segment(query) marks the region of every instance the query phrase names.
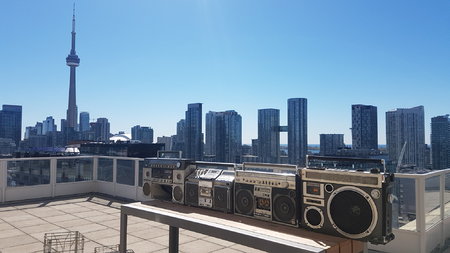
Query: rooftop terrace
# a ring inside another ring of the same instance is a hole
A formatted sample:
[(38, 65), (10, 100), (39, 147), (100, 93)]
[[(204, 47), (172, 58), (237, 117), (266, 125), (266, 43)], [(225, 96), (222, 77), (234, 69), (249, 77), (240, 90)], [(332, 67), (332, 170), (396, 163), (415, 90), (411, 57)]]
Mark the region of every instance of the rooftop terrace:
[[(61, 197), (51, 200), (25, 201), (0, 205), (0, 252), (5, 253), (43, 252), (44, 238), (45, 233), (78, 231), (85, 237), (84, 252), (93, 252), (96, 247), (116, 245), (119, 241), (120, 205), (126, 202), (117, 199), (96, 194), (88, 194), (81, 196)], [(158, 223), (130, 216), (128, 222), (128, 248), (138, 252), (168, 252), (168, 226)], [(242, 252), (261, 252), (250, 248), (185, 230), (180, 230), (180, 252), (194, 252), (198, 253), (207, 252), (237, 253)]]

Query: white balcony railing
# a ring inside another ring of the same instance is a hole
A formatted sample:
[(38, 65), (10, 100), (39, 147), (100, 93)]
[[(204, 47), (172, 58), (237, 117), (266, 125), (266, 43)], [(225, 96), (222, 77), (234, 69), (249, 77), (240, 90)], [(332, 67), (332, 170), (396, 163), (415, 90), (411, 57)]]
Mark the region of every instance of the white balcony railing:
[[(122, 157), (88, 156), (70, 157), (0, 159), (0, 203), (33, 199), (95, 192), (140, 201), (145, 199), (142, 190), (142, 177), (143, 159)], [(396, 198), (393, 204), (393, 225), (396, 238), (386, 245), (369, 245), (369, 249), (385, 252), (438, 252), (448, 247), (450, 242), (450, 169), (423, 174), (396, 174), (396, 183), (395, 188)]]

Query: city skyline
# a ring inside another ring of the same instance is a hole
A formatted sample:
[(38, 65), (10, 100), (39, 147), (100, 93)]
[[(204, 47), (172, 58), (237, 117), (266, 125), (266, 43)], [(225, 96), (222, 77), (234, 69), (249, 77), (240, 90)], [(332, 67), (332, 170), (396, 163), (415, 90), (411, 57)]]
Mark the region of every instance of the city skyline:
[[(80, 110), (90, 112), (91, 119), (108, 118), (111, 125), (111, 132), (128, 131), (134, 125), (149, 125), (154, 129), (156, 137), (173, 135), (176, 131), (176, 122), (183, 118), (184, 109), (188, 103), (202, 103), (205, 111), (237, 110), (242, 115), (243, 143), (248, 144), (257, 137), (257, 110), (263, 108), (278, 108), (280, 115), (286, 115), (285, 100), (292, 97), (308, 98), (308, 143), (317, 145), (320, 133), (343, 133), (347, 145), (351, 143), (351, 104), (370, 104), (378, 107), (378, 136), (380, 145), (386, 143), (384, 113), (395, 108), (425, 107), (425, 142), (429, 144), (431, 117), (448, 114), (449, 102), (445, 98), (450, 76), (445, 66), (449, 66), (450, 52), (447, 34), (449, 17), (444, 15), (449, 3), (442, 1), (426, 4), (405, 2), (389, 3), (389, 8), (384, 8), (388, 2), (362, 3), (350, 1), (354, 12), (347, 9), (348, 5), (329, 2), (325, 6), (315, 3), (289, 1), (282, 5), (265, 2), (238, 3), (233, 1), (214, 3), (200, 1), (189, 3), (178, 2), (169, 6), (160, 1), (123, 5), (115, 3), (77, 1), (77, 51), (85, 57), (77, 77), (77, 104)], [(4, 38), (0, 43), (0, 54), (5, 59), (0, 64), (0, 83), (7, 92), (0, 93), (1, 104), (23, 105), (22, 137), (26, 128), (51, 115), (58, 122), (65, 117), (67, 102), (67, 70), (64, 61), (70, 42), (72, 2), (18, 3), (14, 1), (3, 1), (0, 5), (0, 20), (9, 25), (0, 28)], [(253, 15), (241, 16), (238, 23), (232, 18), (251, 10)], [(281, 135), (281, 143), (287, 143), (287, 135)], [(287, 125), (283, 116), (280, 125)], [(308, 12), (319, 14), (321, 20)], [(373, 8), (381, 13), (372, 14)]]

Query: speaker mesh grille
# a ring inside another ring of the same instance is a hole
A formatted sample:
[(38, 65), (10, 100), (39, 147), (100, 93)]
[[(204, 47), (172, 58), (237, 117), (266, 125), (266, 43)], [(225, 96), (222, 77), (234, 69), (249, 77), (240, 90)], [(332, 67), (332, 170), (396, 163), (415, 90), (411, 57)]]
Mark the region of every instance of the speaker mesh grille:
[(252, 217), (254, 210), (254, 202), (253, 195), (250, 191), (245, 189), (240, 189), (236, 194), (236, 211), (241, 214), (247, 215), (251, 215)]
[(194, 183), (187, 182), (186, 185), (186, 198), (185, 200), (186, 204), (196, 206), (198, 206), (198, 184)]
[(184, 195), (183, 192), (182, 186), (178, 186), (178, 185), (173, 188), (173, 199), (179, 202), (182, 202), (183, 200)]
[(213, 207), (216, 209), (223, 210), (227, 210), (228, 208), (228, 189), (223, 187), (214, 187), (214, 200)]
[(286, 223), (295, 224), (295, 219), (296, 209), (295, 200), (290, 198), (289, 196), (283, 195), (278, 195), (274, 197), (273, 210), (274, 217), (277, 221)]
[(347, 190), (338, 193), (332, 200), (330, 207), (330, 213), (333, 220), (336, 226), (344, 232), (346, 233), (355, 235), (360, 234), (368, 230), (372, 222), (373, 216), (372, 209), (368, 201), (360, 194), (354, 191)]

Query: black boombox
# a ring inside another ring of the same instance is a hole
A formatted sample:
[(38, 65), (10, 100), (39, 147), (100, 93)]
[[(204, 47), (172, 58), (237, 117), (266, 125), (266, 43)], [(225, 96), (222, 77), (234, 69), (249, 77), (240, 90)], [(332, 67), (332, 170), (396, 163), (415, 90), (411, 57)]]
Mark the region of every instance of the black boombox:
[[(298, 169), (295, 165), (244, 163), (241, 169), (236, 169), (239, 165), (199, 162), (182, 159), (145, 158), (143, 194), (152, 198), (166, 200), (182, 204), (207, 208), (286, 225), (304, 228), (316, 232), (379, 244), (385, 244), (394, 239), (392, 231), (392, 208), (394, 176), (376, 169), (368, 171), (329, 169), (334, 166), (318, 166)], [(338, 160), (338, 164), (344, 161), (363, 162), (379, 162), (384, 166), (384, 160), (365, 159), (337, 158), (310, 156), (315, 159)], [(228, 167), (226, 170), (220, 166)]]
[[(286, 165), (279, 166), (271, 164), (257, 164), (253, 163), (249, 164), (244, 163), (242, 171), (236, 171), (235, 186), (235, 214), (242, 215), (273, 222), (287, 225), (298, 226), (299, 200), (298, 176), (296, 174), (296, 166), (290, 166), (292, 173), (273, 172), (273, 170), (278, 168), (285, 169)], [(254, 170), (249, 170), (250, 167)]]

